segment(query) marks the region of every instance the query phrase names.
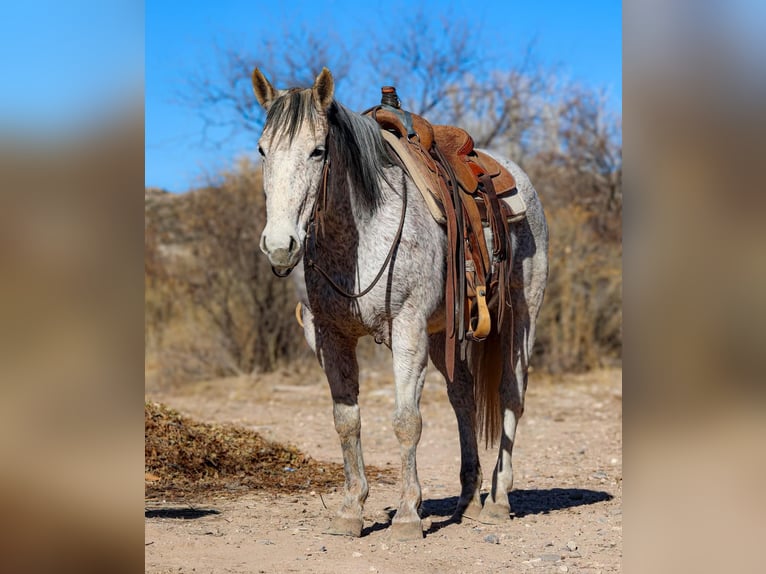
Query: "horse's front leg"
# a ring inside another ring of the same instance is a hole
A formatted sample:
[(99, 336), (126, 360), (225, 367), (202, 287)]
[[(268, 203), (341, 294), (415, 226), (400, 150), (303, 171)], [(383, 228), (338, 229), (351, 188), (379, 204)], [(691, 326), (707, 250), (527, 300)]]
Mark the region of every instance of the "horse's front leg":
[(333, 402), (334, 424), (340, 440), (344, 464), (345, 485), (343, 503), (331, 523), (327, 533), (360, 537), (363, 526), (363, 506), (368, 494), (368, 485), (365, 474), (360, 435), (361, 423), (358, 399), (359, 387), (356, 351), (357, 340), (340, 336), (327, 336), (323, 332), (318, 350), (318, 355), (327, 377)]
[(400, 540), (423, 538), (422, 524), (419, 513), (421, 502), (421, 490), (417, 474), (416, 451), (421, 435), (422, 421), (419, 406), (426, 371), (428, 356), (428, 340), (425, 320), (409, 313), (403, 313), (393, 322), (391, 345), (392, 349), (396, 390), (396, 400), (393, 421), (394, 430), (400, 445), (402, 486), (399, 506), (392, 522), (392, 536)]

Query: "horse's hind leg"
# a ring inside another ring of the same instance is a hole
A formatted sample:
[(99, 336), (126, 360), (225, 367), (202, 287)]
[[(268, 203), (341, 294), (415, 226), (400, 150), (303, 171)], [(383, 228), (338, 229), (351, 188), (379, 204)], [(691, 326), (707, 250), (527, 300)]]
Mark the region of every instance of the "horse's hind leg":
[(396, 400), (393, 427), (400, 446), (402, 487), (399, 506), (393, 519), (391, 529), (392, 537), (399, 540), (418, 539), (423, 537), (422, 524), (419, 513), (421, 502), (421, 489), (417, 475), (416, 452), (422, 429), (422, 421), (419, 406), (426, 371), (428, 356), (428, 345), (425, 319), (419, 320), (415, 313), (402, 312), (393, 322), (391, 342), (396, 390)]
[[(453, 382), (447, 382), (448, 397), (455, 413), (458, 426), (461, 455), (460, 477), (461, 485), (461, 492), (453, 518), (458, 520), (462, 517), (477, 518), (482, 508), (480, 496), (482, 478), (475, 427), (475, 405), (472, 376), (465, 362), (457, 361)], [(429, 346), (431, 359), (438, 370), (447, 378), (444, 350), (445, 334), (441, 333), (430, 337)]]
[(534, 337), (534, 323), (529, 318), (529, 312), (521, 301), (514, 301), (514, 336), (512, 337), (509, 329), (505, 329), (502, 340), (503, 348), (508, 349), (513, 345), (512, 353), (505, 353), (500, 391), (500, 403), (502, 415), (502, 428), (497, 462), (493, 472), (491, 489), (478, 520), (488, 523), (501, 523), (510, 519), (510, 507), (508, 495), (513, 485), (512, 455), (517, 425), (524, 411), (524, 402), (527, 380), (529, 353)]
[(368, 486), (365, 474), (360, 435), (361, 423), (358, 401), (359, 384), (358, 379), (358, 365), (356, 355), (356, 339), (348, 339), (324, 335), (318, 354), (328, 380), (333, 401), (334, 424), (340, 440), (344, 463), (345, 486), (343, 502), (327, 532), (331, 534), (361, 536), (363, 524), (363, 506), (368, 494)]

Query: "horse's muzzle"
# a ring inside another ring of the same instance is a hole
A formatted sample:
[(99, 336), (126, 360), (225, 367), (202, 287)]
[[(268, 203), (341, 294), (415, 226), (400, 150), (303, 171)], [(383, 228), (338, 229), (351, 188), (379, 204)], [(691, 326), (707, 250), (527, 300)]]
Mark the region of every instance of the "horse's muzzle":
[(283, 278), (287, 277), (292, 271), (295, 267), (295, 265), (288, 267), (276, 267), (272, 265), (271, 269), (274, 274), (278, 277)]
[(260, 248), (267, 255), (273, 271), (276, 276), (281, 277), (286, 277), (298, 263), (301, 259), (303, 252), (302, 245), (298, 238), (292, 234), (275, 234), (268, 242), (265, 230), (262, 235)]
[(301, 259), (302, 253), (298, 243), (291, 242), (289, 249), (280, 248), (268, 253), (268, 257), (271, 264), (272, 270), (277, 277), (287, 277)]

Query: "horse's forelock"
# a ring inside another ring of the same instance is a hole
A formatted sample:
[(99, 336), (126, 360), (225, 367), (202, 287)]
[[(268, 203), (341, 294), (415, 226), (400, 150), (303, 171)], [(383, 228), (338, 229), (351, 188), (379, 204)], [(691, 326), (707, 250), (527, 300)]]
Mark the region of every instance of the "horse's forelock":
[(271, 130), (271, 139), (287, 137), (288, 145), (292, 143), (304, 124), (308, 124), (313, 133), (319, 120), (319, 113), (313, 103), (311, 90), (294, 88), (275, 99), (267, 113), (265, 128)]

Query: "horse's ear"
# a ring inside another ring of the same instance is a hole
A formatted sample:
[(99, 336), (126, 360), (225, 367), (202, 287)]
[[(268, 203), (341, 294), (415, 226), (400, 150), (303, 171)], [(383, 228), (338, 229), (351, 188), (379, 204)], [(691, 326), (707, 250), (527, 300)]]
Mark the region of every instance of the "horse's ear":
[(332, 75), (328, 69), (325, 66), (317, 77), (314, 85), (312, 89), (313, 98), (319, 108), (325, 110), (329, 108), (333, 100), (334, 94), (334, 80)]
[(255, 68), (252, 75), (252, 82), (255, 95), (258, 101), (263, 108), (268, 111), (271, 105), (278, 95), (277, 91), (258, 68)]

